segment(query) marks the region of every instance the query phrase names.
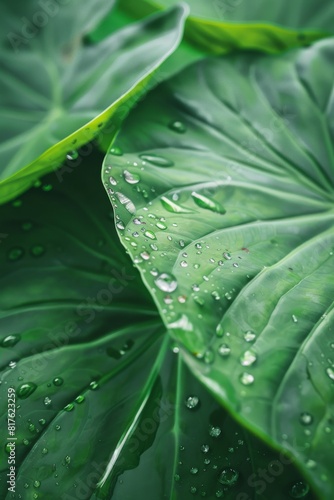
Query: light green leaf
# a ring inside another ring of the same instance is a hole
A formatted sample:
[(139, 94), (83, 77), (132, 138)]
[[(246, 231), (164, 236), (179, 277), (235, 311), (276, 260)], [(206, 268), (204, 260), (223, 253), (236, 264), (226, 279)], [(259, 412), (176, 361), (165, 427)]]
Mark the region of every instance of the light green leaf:
[(333, 121), (334, 41), (330, 40), (279, 57), (242, 54), (223, 59), (210, 59), (194, 65), (152, 93), (128, 118), (116, 143), (120, 156), (109, 155), (105, 158), (103, 175), (106, 188), (115, 209), (122, 241), (138, 267), (174, 339), (180, 342), (185, 359), (195, 374), (236, 417), (264, 439), (293, 453), (304, 473), (314, 485), (320, 498), (327, 499), (334, 495), (332, 468), (334, 377), (334, 324), (333, 305), (334, 283), (334, 180)]
[[(320, 4), (315, 0), (297, 0), (292, 3), (282, 0), (273, 4), (265, 0), (213, 0), (207, 3), (200, 0), (188, 0), (190, 15), (187, 20), (185, 34), (188, 41), (198, 48), (204, 49), (209, 53), (219, 54), (240, 48), (253, 49), (268, 52), (281, 52), (289, 48), (308, 44), (333, 33), (334, 9), (333, 3), (327, 0)], [(120, 6), (125, 12), (139, 18), (161, 9), (175, 5), (175, 0), (143, 0), (137, 3), (130, 0), (120, 0)]]
[[(125, 115), (147, 88), (148, 83), (161, 63), (175, 50), (181, 39), (186, 8), (179, 7), (124, 28), (99, 44), (87, 45), (82, 38), (110, 8), (110, 2), (87, 2), (79, 7), (77, 1), (60, 6), (56, 14), (49, 17), (47, 24), (28, 37), (31, 22), (36, 22), (36, 12), (43, 13), (38, 2), (24, 2), (14, 3), (7, 1), (3, 15), (10, 28), (4, 37), (0, 53), (3, 74), (0, 92), (1, 119), (0, 124), (0, 156), (2, 166), (0, 176), (0, 202), (4, 202), (16, 196), (33, 184), (39, 176), (56, 168), (62, 163), (67, 154), (93, 139), (106, 133), (109, 137), (113, 137)], [(26, 34), (23, 42), (14, 38)], [(81, 14), (76, 18), (77, 9)]]
[[(233, 499), (238, 493), (259, 499), (263, 490), (275, 500), (280, 500), (281, 493), (288, 495), (292, 487), (300, 488), (300, 479), (290, 460), (271, 451), (233, 421), (191, 373), (168, 336), (152, 301), (119, 243), (111, 217), (109, 202), (103, 193), (98, 169), (91, 169), (103, 159), (95, 153), (59, 184), (53, 175), (48, 176), (40, 187), (29, 191), (20, 200), (2, 207), (0, 256), (1, 268), (0, 304), (1, 404), (1, 427), (7, 430), (7, 395), (9, 386), (16, 390), (16, 491), (13, 498), (47, 500), (151, 498), (192, 499), (194, 489), (208, 498), (221, 497)], [(9, 448), (3, 444), (0, 454), (0, 494), (3, 499), (12, 499), (7, 482)], [(87, 199), (94, 199), (94, 207), (87, 208)], [(259, 470), (265, 471), (268, 481), (259, 475)]]

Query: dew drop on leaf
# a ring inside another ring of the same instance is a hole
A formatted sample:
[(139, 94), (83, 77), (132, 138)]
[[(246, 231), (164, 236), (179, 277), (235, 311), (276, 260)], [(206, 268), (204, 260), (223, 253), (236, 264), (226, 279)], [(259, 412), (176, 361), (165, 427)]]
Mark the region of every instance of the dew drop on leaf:
[(220, 356), (225, 358), (229, 356), (231, 352), (231, 350), (229, 346), (225, 343), (224, 343), (220, 345), (218, 349), (218, 352)]
[(44, 405), (46, 406), (50, 406), (52, 401), (51, 400), (49, 397), (45, 397), (44, 400)]
[(146, 261), (150, 259), (150, 254), (146, 251), (145, 251), (140, 254), (140, 255), (142, 259)]
[(127, 170), (126, 169), (123, 173), (124, 178), (127, 183), (132, 185), (136, 184), (140, 182), (140, 178), (139, 174), (135, 173), (132, 173)]
[(74, 404), (72, 403), (68, 403), (70, 404), (67, 404), (64, 408), (65, 411), (69, 412), (73, 410), (74, 408)]
[(145, 236), (150, 239), (152, 240), (156, 240), (156, 236), (154, 232), (149, 230), (148, 230), (144, 232), (144, 236)]
[(11, 261), (16, 261), (23, 257), (24, 253), (24, 250), (20, 247), (13, 247), (8, 253), (8, 259)]
[(231, 468), (226, 468), (221, 471), (221, 472), (218, 479), (219, 482), (224, 485), (229, 486), (235, 485), (239, 477), (239, 474), (235, 469)]
[(115, 146), (110, 149), (110, 153), (115, 156), (121, 156), (123, 155), (123, 151), (119, 147)]
[(300, 481), (296, 483), (291, 487), (290, 494), (291, 497), (296, 499), (303, 498), (308, 494), (309, 490), (309, 486), (305, 483)]
[(196, 475), (198, 473), (198, 469), (197, 467), (193, 467), (190, 469), (190, 473), (194, 475)]
[(210, 436), (216, 438), (220, 436), (221, 432), (221, 431), (220, 427), (215, 426), (211, 426), (209, 430), (209, 432)]
[(161, 167), (168, 168), (166, 167), (171, 167), (175, 164), (172, 161), (165, 158), (161, 156), (150, 154), (141, 154), (139, 156), (141, 160), (146, 161), (156, 166)]
[(30, 250), (30, 254), (34, 257), (38, 257), (42, 256), (45, 252), (45, 248), (41, 245), (34, 245)]
[(74, 160), (76, 160), (79, 156), (78, 152), (75, 150), (71, 150), (73, 151), (68, 152), (66, 156), (67, 159), (71, 161)]
[(117, 223), (116, 221), (116, 227), (120, 230), (124, 230), (125, 228), (124, 224), (120, 219)]
[(189, 396), (186, 400), (185, 404), (188, 409), (193, 409), (197, 407), (198, 407), (199, 403), (199, 398), (196, 396)]
[(171, 293), (171, 292), (175, 291), (178, 285), (175, 277), (172, 275), (168, 273), (162, 273), (155, 279), (155, 283), (157, 287), (161, 290), (165, 292)]
[(1, 347), (5, 348), (14, 346), (20, 341), (21, 337), (19, 334), (12, 334), (14, 335), (9, 335), (2, 339), (0, 343)]
[(19, 386), (16, 391), (16, 394), (19, 399), (25, 399), (29, 397), (37, 388), (37, 386), (35, 383), (31, 382), (26, 382), (28, 383), (24, 383)]
[(209, 446), (210, 445), (204, 444), (201, 446), (201, 451), (204, 453), (208, 453), (210, 449)]
[(91, 390), (95, 390), (98, 389), (99, 386), (97, 382), (96, 381), (92, 381), (89, 385), (89, 386)]
[(302, 412), (300, 416), (300, 423), (303, 425), (308, 425), (312, 424), (313, 420), (313, 419), (312, 415), (306, 412)]
[(182, 122), (177, 120), (172, 122), (168, 125), (170, 129), (178, 133), (185, 133), (187, 129), (186, 128), (185, 124)]
[(225, 208), (217, 202), (214, 200), (193, 191), (191, 195), (195, 203), (201, 208), (202, 208), (221, 214), (225, 214), (226, 212)]
[(328, 376), (331, 380), (334, 380), (334, 370), (330, 367), (326, 369), (326, 372)]
[(299, 322), (298, 321), (297, 317), (293, 314), (292, 317), (292, 321), (295, 323)]
[(33, 484), (33, 485), (35, 488), (39, 488), (41, 484), (41, 482), (37, 480), (35, 480)]
[(244, 366), (251, 366), (255, 362), (257, 358), (255, 354), (251, 351), (247, 351), (241, 356), (240, 361), (241, 365)]
[(252, 342), (254, 339), (255, 341), (256, 335), (251, 331), (247, 331), (244, 335), (244, 339), (248, 342)]
[(254, 376), (251, 374), (245, 372), (241, 374), (240, 379), (241, 383), (244, 385), (249, 385), (253, 384), (254, 380)]
[(224, 251), (223, 256), (226, 260), (231, 260), (232, 258), (231, 254), (229, 252), (225, 252)]
[(50, 184), (46, 184), (42, 186), (42, 190), (46, 192), (48, 192), (52, 190), (53, 188), (54, 187)]
[(109, 179), (110, 184), (114, 186), (118, 185), (117, 184), (117, 183), (116, 179), (112, 176), (110, 176)]
[(62, 378), (60, 377), (55, 377), (53, 380), (53, 384), (56, 386), (61, 386), (63, 383), (64, 382)]

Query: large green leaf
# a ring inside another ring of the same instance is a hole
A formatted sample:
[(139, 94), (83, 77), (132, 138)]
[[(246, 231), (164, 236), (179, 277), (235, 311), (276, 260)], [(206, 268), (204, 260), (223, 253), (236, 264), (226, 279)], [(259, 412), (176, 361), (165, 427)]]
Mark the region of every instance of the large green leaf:
[[(185, 33), (188, 40), (197, 47), (204, 48), (209, 53), (219, 54), (240, 48), (251, 49), (256, 49), (267, 52), (280, 52), (289, 48), (308, 44), (320, 38), (333, 33), (334, 11), (334, 5), (330, 0), (323, 1), (320, 6), (318, 0), (297, 0), (292, 3), (285, 0), (273, 3), (266, 0), (213, 0), (209, 2), (200, 0), (188, 0), (187, 3), (190, 7), (190, 15), (187, 20)], [(143, 0), (136, 2), (129, 0), (120, 0), (120, 7), (127, 13), (139, 18), (156, 11), (174, 5), (176, 0)]]
[[(83, 37), (103, 16), (110, 7), (110, 2), (86, 2), (72, 1), (61, 6), (51, 1), (57, 12), (49, 16), (39, 2), (4, 2), (1, 20), (8, 25), (3, 32), (0, 54), (3, 74), (0, 89), (1, 118), (0, 123), (0, 156), (2, 165), (0, 175), (0, 203), (16, 196), (33, 184), (39, 176), (59, 166), (70, 152), (93, 139), (107, 127), (108, 136), (114, 135), (126, 113), (145, 90), (153, 73), (178, 45), (181, 39), (185, 14), (185, 7), (176, 7), (167, 12), (124, 28), (99, 44), (91, 45), (85, 44)], [(33, 23), (46, 18), (46, 25), (37, 29)]]
[(332, 469), (334, 378), (334, 316), (333, 311), (334, 273), (334, 150), (334, 91), (334, 41), (329, 39), (308, 48), (281, 56), (237, 55), (222, 59), (210, 59), (192, 66), (151, 94), (128, 118), (114, 148), (118, 156), (108, 154), (104, 164), (104, 182), (118, 217), (118, 229), (123, 242), (139, 269), (173, 337), (181, 344), (185, 358), (193, 371), (237, 418), (259, 435), (293, 453), (304, 472), (315, 486), (321, 498), (331, 498), (334, 493)]
[[(0, 498), (63, 500), (96, 498), (130, 499), (134, 498), (161, 499), (187, 499), (205, 493), (207, 498), (221, 497), (233, 499), (239, 493), (250, 498), (261, 498), (263, 492), (278, 500), (291, 490), (306, 489), (287, 458), (275, 455), (232, 420), (188, 370), (177, 349), (167, 335), (152, 300), (118, 241), (111, 216), (109, 203), (103, 192), (98, 169), (91, 169), (103, 159), (93, 155), (80, 168), (65, 177), (61, 186), (51, 174), (41, 186), (30, 191), (13, 204), (2, 207), (0, 319), (1, 383), (1, 425), (5, 439), (7, 424), (7, 389), (12, 386), (16, 391), (16, 493), (8, 493), (8, 447), (1, 447)], [(94, 209), (87, 209), (87, 200), (92, 200)]]

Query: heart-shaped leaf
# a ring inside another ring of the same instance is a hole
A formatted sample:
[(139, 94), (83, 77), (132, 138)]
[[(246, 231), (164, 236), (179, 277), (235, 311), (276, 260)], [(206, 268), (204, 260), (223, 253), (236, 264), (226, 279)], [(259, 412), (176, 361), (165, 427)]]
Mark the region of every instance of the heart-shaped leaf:
[[(97, 45), (86, 45), (83, 37), (105, 14), (110, 8), (110, 2), (94, 1), (81, 2), (75, 1), (60, 5), (54, 0), (28, 2), (5, 2), (2, 18), (8, 24), (3, 36), (0, 53), (3, 74), (0, 89), (0, 105), (2, 109), (0, 124), (0, 156), (2, 165), (0, 175), (0, 202), (4, 202), (16, 196), (33, 184), (39, 176), (53, 170), (62, 163), (67, 154), (93, 139), (107, 126), (108, 137), (114, 136), (123, 118), (146, 88), (155, 71), (178, 45), (182, 36), (185, 8), (181, 6), (124, 28)], [(37, 24), (44, 19), (44, 25)]]
[(117, 226), (123, 242), (139, 269), (173, 337), (180, 342), (185, 358), (193, 371), (235, 416), (265, 439), (290, 451), (324, 500), (333, 496), (332, 451), (334, 384), (334, 316), (333, 311), (334, 273), (334, 158), (333, 39), (281, 56), (237, 55), (222, 59), (212, 59), (196, 64), (153, 92), (128, 118), (116, 143), (119, 156), (108, 155), (104, 164), (104, 181), (117, 215)]

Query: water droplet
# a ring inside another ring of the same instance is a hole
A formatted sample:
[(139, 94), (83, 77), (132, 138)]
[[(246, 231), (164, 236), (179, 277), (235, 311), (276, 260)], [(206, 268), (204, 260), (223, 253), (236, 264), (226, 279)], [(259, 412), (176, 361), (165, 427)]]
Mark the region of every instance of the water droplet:
[(64, 380), (60, 377), (57, 377), (53, 379), (53, 384), (56, 386), (61, 386), (63, 384)]
[(190, 473), (194, 475), (196, 475), (198, 473), (198, 469), (197, 467), (193, 467), (190, 469)]
[(191, 195), (197, 205), (202, 208), (221, 214), (225, 214), (226, 212), (225, 208), (217, 202), (214, 200), (195, 192), (191, 192), (193, 193)]
[(37, 385), (35, 383), (31, 382), (27, 382), (20, 385), (17, 389), (16, 393), (18, 398), (22, 399), (26, 399), (27, 398), (37, 389)]
[(240, 266), (236, 263), (233, 263), (233, 267), (237, 268)]
[(64, 411), (70, 412), (71, 411), (74, 409), (74, 404), (72, 403), (67, 404), (64, 408)]
[(60, 431), (61, 430), (61, 426), (57, 424), (55, 427), (56, 432), (57, 431)]
[(218, 337), (222, 337), (224, 332), (223, 328), (221, 323), (219, 323), (216, 328), (216, 336)]
[(110, 176), (109, 179), (110, 184), (114, 186), (118, 184), (117, 183), (116, 179), (112, 176)]
[(142, 221), (141, 218), (137, 217), (139, 218), (134, 218), (132, 222), (136, 225), (141, 225), (146, 223)]
[(220, 356), (225, 357), (225, 358), (229, 356), (231, 352), (231, 350), (229, 346), (227, 344), (223, 343), (223, 345), (222, 343), (218, 349), (218, 352)]
[(79, 156), (78, 152), (75, 150), (73, 150), (67, 153), (66, 157), (69, 161), (76, 160)]
[(98, 389), (99, 385), (98, 382), (94, 381), (92, 381), (89, 385), (89, 386), (91, 390), (95, 390)]
[(172, 122), (168, 125), (170, 129), (178, 133), (182, 133), (181, 134), (185, 133), (187, 129), (186, 128), (185, 124), (182, 122), (177, 120)]
[(156, 222), (156, 227), (157, 227), (161, 230), (166, 230), (167, 228), (167, 227), (164, 223), (160, 222), (158, 222), (157, 224)]
[(241, 356), (240, 361), (241, 365), (244, 366), (251, 366), (255, 362), (257, 358), (255, 354), (251, 351), (247, 351)]
[(245, 372), (241, 374), (240, 379), (241, 383), (244, 385), (251, 385), (254, 381), (254, 376), (251, 374)]
[(328, 376), (331, 380), (334, 380), (334, 371), (333, 369), (329, 367), (329, 368), (326, 369), (326, 372)]
[(215, 494), (217, 498), (220, 498), (224, 496), (224, 494), (223, 490), (217, 490)]
[(292, 498), (296, 498), (296, 499), (305, 497), (308, 493), (309, 491), (309, 487), (307, 484), (300, 481), (293, 485), (290, 491), (290, 495)]
[(31, 423), (30, 423), (28, 427), (28, 428), (30, 432), (34, 432), (35, 430), (35, 425)]
[(19, 341), (20, 341), (21, 337), (19, 334), (12, 334), (14, 335), (9, 335), (2, 339), (0, 343), (1, 347), (2, 347), (6, 348), (15, 346)]
[(70, 464), (71, 460), (70, 456), (66, 455), (64, 460), (65, 464), (68, 464), (66, 465)]
[(152, 240), (156, 240), (156, 236), (154, 232), (149, 230), (148, 230), (144, 232), (144, 235), (148, 238)]
[(20, 247), (13, 247), (8, 253), (8, 259), (12, 261), (16, 261), (23, 257), (24, 254), (24, 250)]
[(297, 317), (294, 315), (292, 315), (292, 321), (295, 323), (299, 322), (298, 321)]
[(248, 342), (252, 342), (254, 339), (255, 341), (256, 335), (251, 331), (247, 331), (244, 335), (244, 339)]
[(119, 147), (115, 146), (111, 148), (110, 151), (111, 154), (117, 156), (121, 156), (123, 155), (123, 151)]
[(175, 474), (174, 476), (174, 480), (177, 481), (181, 480), (180, 479), (180, 475), (179, 474)]
[(214, 359), (214, 352), (210, 349), (209, 349), (205, 352), (204, 356), (203, 361), (204, 359), (204, 363), (209, 364), (213, 363)]
[(168, 168), (166, 167), (171, 167), (175, 164), (172, 161), (165, 158), (164, 157), (152, 154), (141, 154), (139, 156), (141, 160), (146, 161), (156, 166), (161, 167)]
[(217, 438), (219, 437), (221, 433), (221, 429), (220, 428), (215, 426), (211, 426), (209, 430), (209, 433), (211, 437)]
[(211, 294), (214, 300), (218, 301), (220, 300), (220, 296), (218, 292), (217, 291), (213, 291)]
[(30, 250), (30, 254), (35, 257), (39, 257), (43, 255), (45, 252), (45, 248), (41, 245), (34, 245)]
[(155, 283), (159, 289), (165, 292), (169, 293), (175, 291), (178, 285), (176, 280), (174, 276), (170, 274), (166, 273), (162, 273), (155, 279)]
[(139, 174), (135, 173), (132, 173), (127, 170), (126, 169), (123, 173), (124, 178), (127, 183), (132, 185), (140, 182), (140, 178)]
[(27, 439), (23, 439), (23, 441), (22, 441), (25, 446), (29, 445), (29, 440)]
[(239, 473), (235, 470), (231, 468), (226, 468), (221, 471), (218, 480), (221, 484), (228, 486), (230, 486), (234, 485), (237, 481), (239, 477)]
[(41, 482), (37, 480), (35, 480), (33, 484), (33, 485), (35, 488), (39, 488), (41, 484)]
[(184, 268), (188, 266), (188, 265), (187, 261), (184, 260), (180, 262), (180, 266)]
[(42, 450), (42, 454), (45, 455), (48, 453), (48, 449), (47, 448), (43, 448)]
[(231, 254), (229, 252), (225, 252), (224, 251), (223, 256), (226, 260), (231, 260), (232, 258)]
[(124, 230), (125, 228), (125, 227), (124, 223), (120, 220), (116, 222), (116, 227), (120, 230)]
[(150, 259), (150, 254), (146, 251), (142, 252), (140, 255), (144, 261), (145, 259), (146, 261)]
[(49, 397), (45, 397), (44, 400), (44, 405), (46, 406), (50, 406), (52, 402), (50, 398)]
[(46, 420), (42, 418), (40, 419), (39, 420), (40, 425), (45, 425), (46, 424)]
[(199, 398), (196, 396), (189, 396), (186, 400), (185, 405), (186, 403), (186, 407), (190, 409), (194, 409), (194, 408), (198, 407), (199, 403)]
[(164, 196), (160, 198), (160, 201), (165, 210), (166, 210), (172, 213), (193, 213), (193, 211), (189, 209), (178, 204)]
[(135, 206), (131, 200), (126, 196), (123, 194), (119, 192), (116, 192), (116, 195), (119, 201), (125, 208), (129, 213), (133, 215), (135, 212), (136, 211)]
[(313, 418), (312, 415), (306, 412), (302, 412), (300, 416), (300, 423), (304, 425), (309, 425), (313, 422)]
[(226, 292), (224, 295), (227, 300), (232, 300), (232, 294), (230, 292)]
[(46, 184), (42, 186), (42, 190), (46, 192), (48, 192), (52, 190), (53, 188), (54, 187), (50, 184)]
[(81, 395), (80, 395), (75, 398), (75, 402), (78, 404), (80, 404), (85, 401), (85, 396)]
[(210, 449), (209, 445), (205, 444), (201, 446), (201, 451), (204, 453), (208, 453)]

